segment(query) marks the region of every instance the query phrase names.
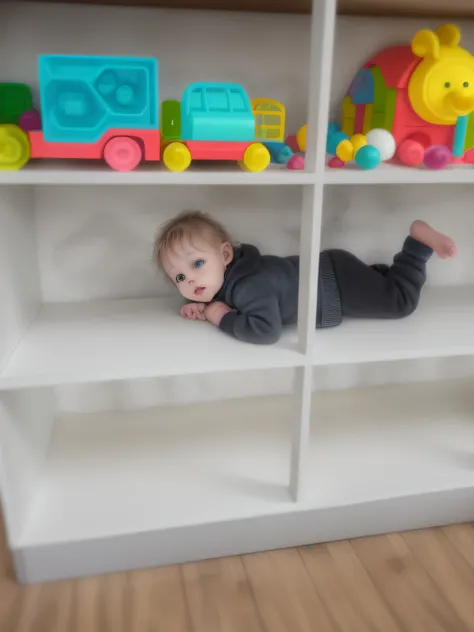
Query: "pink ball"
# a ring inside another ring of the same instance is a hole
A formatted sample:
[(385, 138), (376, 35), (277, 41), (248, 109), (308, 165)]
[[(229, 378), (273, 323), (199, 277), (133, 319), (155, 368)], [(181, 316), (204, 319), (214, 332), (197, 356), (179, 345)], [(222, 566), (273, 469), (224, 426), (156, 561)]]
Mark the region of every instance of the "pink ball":
[(328, 161), (328, 167), (333, 168), (344, 168), (345, 164), (339, 157), (335, 156)]
[(424, 154), (424, 148), (422, 144), (412, 139), (405, 139), (397, 149), (397, 158), (404, 164), (408, 166), (417, 166), (423, 162)]
[(289, 169), (296, 170), (303, 170), (305, 165), (305, 161), (303, 157), (297, 154), (295, 154), (288, 160), (287, 165), (288, 170)]
[(424, 162), (427, 168), (435, 170), (443, 169), (451, 160), (451, 152), (447, 146), (441, 145), (432, 145), (426, 149), (424, 157)]

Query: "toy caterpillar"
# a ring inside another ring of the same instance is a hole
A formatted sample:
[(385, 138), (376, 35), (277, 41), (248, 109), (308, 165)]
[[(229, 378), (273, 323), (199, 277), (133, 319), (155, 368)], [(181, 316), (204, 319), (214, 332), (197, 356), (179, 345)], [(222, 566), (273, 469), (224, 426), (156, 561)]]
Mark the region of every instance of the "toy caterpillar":
[(443, 25), (435, 31), (421, 30), (414, 37), (410, 46), (395, 46), (382, 50), (365, 64), (356, 76), (342, 104), (342, 132), (349, 137), (359, 134), (365, 134), (374, 129), (383, 129), (392, 134), (396, 144), (396, 158), (405, 165), (414, 166), (424, 163), (428, 168), (441, 168), (450, 163), (474, 164), (474, 57), (459, 45), (461, 38), (459, 29), (453, 25)]

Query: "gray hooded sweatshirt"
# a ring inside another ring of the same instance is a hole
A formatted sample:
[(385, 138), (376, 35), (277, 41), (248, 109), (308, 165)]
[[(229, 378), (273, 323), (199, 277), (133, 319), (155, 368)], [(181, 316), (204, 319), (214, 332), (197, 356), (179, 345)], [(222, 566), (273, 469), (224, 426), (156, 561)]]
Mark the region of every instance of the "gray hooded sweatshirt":
[[(234, 249), (234, 257), (225, 274), (223, 285), (213, 300), (223, 302), (238, 311), (228, 313), (222, 318), (219, 326), (222, 331), (242, 341), (258, 344), (273, 344), (280, 338), (283, 326), (297, 322), (299, 275), (299, 256), (282, 257), (267, 255), (261, 255), (257, 248), (251, 245), (243, 244)], [(321, 253), (320, 258), (316, 327), (328, 327), (340, 324), (342, 320), (341, 300), (331, 260), (325, 253)]]

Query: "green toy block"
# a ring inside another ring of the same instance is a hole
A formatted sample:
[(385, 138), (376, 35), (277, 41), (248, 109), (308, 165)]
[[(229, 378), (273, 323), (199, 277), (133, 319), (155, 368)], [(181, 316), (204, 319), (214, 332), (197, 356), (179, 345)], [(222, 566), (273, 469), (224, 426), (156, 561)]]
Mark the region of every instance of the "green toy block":
[(29, 87), (24, 84), (16, 83), (0, 83), (0, 124), (18, 124), (20, 116), (25, 112), (33, 108), (32, 96)]
[(466, 134), (465, 142), (464, 151), (474, 148), (474, 111), (468, 116), (468, 124)]
[(386, 95), (388, 90), (384, 79), (382, 74), (380, 70), (377, 66), (372, 66), (370, 70), (374, 80), (374, 95), (373, 112), (383, 112), (385, 108)]
[(374, 78), (374, 97), (373, 112), (370, 127), (372, 129), (377, 128), (381, 128), (391, 132), (395, 115), (395, 111), (397, 98), (397, 92), (394, 88), (388, 90), (378, 67), (370, 68)]
[(180, 102), (176, 100), (166, 100), (162, 102), (161, 121), (161, 132), (163, 137), (168, 140), (178, 140), (181, 138), (180, 111)]
[(386, 99), (385, 118), (386, 116), (386, 127), (383, 128), (391, 132), (395, 116), (396, 103), (397, 99), (397, 90), (394, 88), (387, 90)]

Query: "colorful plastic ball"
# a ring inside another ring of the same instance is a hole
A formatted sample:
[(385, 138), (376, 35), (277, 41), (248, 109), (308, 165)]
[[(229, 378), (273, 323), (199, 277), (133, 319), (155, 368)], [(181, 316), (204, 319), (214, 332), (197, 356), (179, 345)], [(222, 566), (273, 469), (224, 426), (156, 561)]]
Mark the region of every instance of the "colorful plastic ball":
[(396, 141), (391, 133), (384, 129), (376, 128), (368, 132), (366, 136), (367, 144), (374, 146), (379, 150), (380, 156), (382, 161), (390, 160), (395, 155), (396, 149)]
[(328, 162), (328, 167), (331, 168), (344, 168), (345, 164), (341, 159), (336, 156), (331, 158)]
[(305, 166), (305, 161), (304, 157), (303, 157), (298, 154), (292, 154), (294, 155), (290, 158), (286, 164), (288, 169), (293, 170), (303, 170)]
[(435, 170), (443, 169), (450, 161), (452, 156), (450, 150), (447, 146), (443, 145), (433, 145), (426, 149), (424, 157), (424, 163), (427, 168)]
[(355, 134), (351, 136), (350, 141), (353, 147), (353, 151), (354, 155), (355, 156), (360, 148), (368, 144), (366, 137), (362, 134), (358, 133), (360, 134)]
[(417, 166), (423, 162), (425, 150), (422, 144), (412, 139), (405, 139), (397, 149), (397, 157), (402, 164), (413, 167)]
[(349, 140), (349, 138), (346, 134), (341, 131), (338, 131), (327, 137), (327, 153), (331, 155), (336, 155), (336, 150), (339, 143), (345, 140)]
[(338, 145), (335, 152), (337, 157), (344, 162), (350, 161), (354, 159), (354, 149), (353, 145), (350, 140), (342, 140)]
[(368, 170), (376, 168), (380, 164), (381, 160), (380, 154), (379, 150), (375, 147), (371, 145), (366, 145), (361, 147), (355, 156), (355, 160), (358, 165), (361, 169)]
[(298, 131), (296, 135), (296, 140), (300, 151), (305, 152), (306, 152), (307, 129), (307, 126), (305, 123)]
[(341, 131), (340, 128), (340, 127), (337, 123), (333, 122), (331, 122), (328, 124), (328, 128), (327, 135), (329, 137), (333, 134), (339, 131)]

